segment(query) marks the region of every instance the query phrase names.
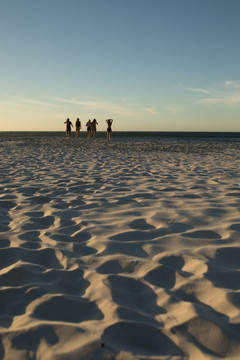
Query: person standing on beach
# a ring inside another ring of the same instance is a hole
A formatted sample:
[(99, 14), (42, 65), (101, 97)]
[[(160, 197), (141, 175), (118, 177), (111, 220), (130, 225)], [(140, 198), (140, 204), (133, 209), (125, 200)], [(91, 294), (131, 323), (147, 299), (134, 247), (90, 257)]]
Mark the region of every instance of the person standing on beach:
[(107, 119), (106, 121), (108, 126), (107, 129), (107, 140), (110, 140), (112, 128), (111, 128), (113, 121), (112, 119)]
[(63, 123), (66, 124), (66, 134), (68, 138), (71, 136), (71, 127), (73, 127), (73, 125), (69, 118), (67, 118), (67, 120)]
[(96, 134), (96, 125), (98, 125), (97, 120), (95, 119), (93, 119), (92, 124), (92, 134), (93, 140), (95, 138)]
[(76, 137), (79, 137), (80, 130), (81, 128), (81, 123), (78, 117), (75, 124), (76, 130), (76, 135), (75, 133)]
[(88, 139), (90, 139), (91, 135), (92, 123), (90, 119), (89, 119), (87, 123), (86, 122), (87, 132)]

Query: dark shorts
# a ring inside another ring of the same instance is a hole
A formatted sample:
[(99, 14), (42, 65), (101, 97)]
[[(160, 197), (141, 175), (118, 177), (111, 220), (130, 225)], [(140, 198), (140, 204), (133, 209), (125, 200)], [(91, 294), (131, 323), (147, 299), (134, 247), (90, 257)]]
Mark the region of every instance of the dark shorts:
[(107, 132), (111, 132), (113, 130), (111, 128), (107, 128)]

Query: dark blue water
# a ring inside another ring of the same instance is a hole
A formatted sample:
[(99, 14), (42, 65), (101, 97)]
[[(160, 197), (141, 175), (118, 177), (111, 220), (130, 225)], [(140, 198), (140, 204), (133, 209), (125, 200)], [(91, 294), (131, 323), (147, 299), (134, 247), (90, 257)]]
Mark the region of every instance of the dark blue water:
[[(112, 139), (124, 140), (142, 140), (167, 141), (183, 141), (190, 142), (194, 141), (207, 142), (240, 142), (240, 132), (135, 132), (117, 131), (112, 133)], [(65, 131), (59, 132), (54, 131), (46, 132), (27, 132), (23, 131), (21, 132), (0, 132), (0, 140), (6, 139), (29, 138), (44, 137), (65, 138), (66, 136)], [(106, 131), (98, 131), (96, 138), (102, 139), (106, 137)], [(86, 138), (88, 134), (84, 131), (80, 133), (80, 138)], [(75, 134), (73, 130), (71, 137), (74, 138)]]

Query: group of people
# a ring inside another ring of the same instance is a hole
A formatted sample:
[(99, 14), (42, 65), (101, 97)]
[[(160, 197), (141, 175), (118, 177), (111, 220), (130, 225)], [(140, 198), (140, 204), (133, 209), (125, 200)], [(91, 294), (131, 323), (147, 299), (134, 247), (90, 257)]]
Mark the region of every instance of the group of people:
[[(90, 118), (86, 124), (87, 130), (87, 135), (90, 140), (91, 136), (93, 138), (95, 138), (96, 134), (96, 129), (97, 131), (96, 125), (97, 127), (98, 123), (96, 119), (90, 120)], [(71, 136), (71, 132), (73, 125), (69, 118), (67, 118), (67, 120), (63, 123), (66, 124), (66, 134), (68, 138)], [(113, 121), (112, 119), (108, 119), (106, 120), (107, 126), (107, 139), (109, 140), (111, 136), (112, 126)], [(78, 117), (75, 123), (75, 127), (76, 131), (75, 136), (78, 137), (81, 129), (81, 122), (79, 118)]]

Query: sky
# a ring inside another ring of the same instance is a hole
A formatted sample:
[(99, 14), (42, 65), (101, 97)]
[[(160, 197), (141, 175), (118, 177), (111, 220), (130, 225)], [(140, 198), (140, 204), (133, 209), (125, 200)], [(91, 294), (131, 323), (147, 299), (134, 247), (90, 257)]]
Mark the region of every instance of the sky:
[(239, 44), (240, 26), (240, 0), (22, 0), (0, 0), (0, 131), (61, 131), (65, 129), (64, 121), (69, 117), (75, 125), (76, 117), (80, 118), (83, 130), (88, 119), (96, 118), (98, 122), (98, 130), (106, 130), (105, 119), (112, 118), (114, 131), (240, 131), (240, 48)]

